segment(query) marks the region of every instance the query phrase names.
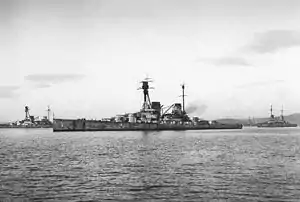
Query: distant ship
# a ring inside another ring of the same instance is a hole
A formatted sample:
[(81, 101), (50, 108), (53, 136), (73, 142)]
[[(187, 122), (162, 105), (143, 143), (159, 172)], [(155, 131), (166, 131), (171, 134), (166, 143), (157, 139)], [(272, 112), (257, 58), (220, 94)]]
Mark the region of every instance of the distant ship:
[(51, 112), (49, 105), (47, 110), (48, 112), (48, 116), (40, 117), (35, 117), (30, 115), (29, 112), (29, 107), (27, 106), (25, 106), (25, 119), (18, 121), (12, 122), (5, 124), (0, 124), (0, 128), (52, 128), (53, 125), (51, 121), (50, 120), (50, 110)]
[(266, 121), (261, 123), (257, 123), (257, 127), (297, 127), (297, 124), (291, 123), (290, 123), (284, 119), (283, 113), (283, 109), (282, 107), (281, 114), (279, 117), (275, 117), (273, 114), (272, 104), (270, 110), (271, 114), (269, 120)]
[(59, 119), (57, 118), (53, 119), (53, 132), (72, 131), (153, 131), (176, 130), (194, 130), (217, 129), (241, 129), (243, 124), (225, 124), (214, 121), (201, 120), (199, 117), (190, 118), (185, 110), (185, 96), (184, 92), (186, 86), (182, 83), (182, 103), (175, 103), (165, 108), (161, 104), (160, 102), (151, 102), (149, 94), (149, 83), (153, 80), (147, 78), (141, 81), (142, 85), (139, 89), (143, 91), (144, 102), (140, 111), (133, 113), (120, 115), (110, 118), (99, 120), (73, 119)]

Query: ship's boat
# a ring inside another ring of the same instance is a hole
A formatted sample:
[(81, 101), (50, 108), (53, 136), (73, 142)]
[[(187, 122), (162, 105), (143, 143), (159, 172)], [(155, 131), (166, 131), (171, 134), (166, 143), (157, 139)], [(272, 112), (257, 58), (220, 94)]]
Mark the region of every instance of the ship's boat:
[(260, 123), (257, 124), (257, 127), (272, 127), (276, 128), (277, 127), (297, 127), (297, 124), (291, 123), (285, 120), (283, 114), (283, 110), (282, 108), (280, 117), (275, 117), (273, 114), (272, 104), (270, 110), (271, 114), (270, 117), (267, 121)]
[(219, 129), (242, 129), (242, 124), (225, 124), (214, 121), (209, 121), (197, 119), (191, 119), (185, 111), (184, 102), (185, 93), (184, 95), (185, 85), (182, 83), (182, 103), (175, 103), (169, 106), (165, 107), (159, 102), (151, 102), (149, 94), (149, 83), (151, 80), (148, 78), (142, 81), (142, 87), (140, 88), (143, 92), (144, 101), (141, 110), (137, 112), (129, 114), (120, 115), (110, 118), (99, 120), (73, 119), (65, 119), (53, 118), (53, 132), (70, 131), (153, 131), (176, 130), (196, 130)]

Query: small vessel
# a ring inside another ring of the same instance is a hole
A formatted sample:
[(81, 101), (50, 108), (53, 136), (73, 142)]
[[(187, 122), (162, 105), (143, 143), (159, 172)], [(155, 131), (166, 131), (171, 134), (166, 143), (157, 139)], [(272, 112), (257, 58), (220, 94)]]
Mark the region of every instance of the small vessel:
[(273, 114), (273, 109), (271, 104), (270, 113), (270, 118), (266, 121), (261, 123), (257, 123), (257, 127), (297, 127), (297, 124), (291, 123), (285, 120), (283, 114), (283, 108), (282, 106), (281, 115), (279, 117), (275, 117)]
[(22, 120), (4, 124), (0, 124), (0, 128), (52, 128), (52, 123), (50, 120), (50, 108), (48, 105), (47, 113), (48, 111), (48, 116), (38, 117), (31, 116), (29, 113), (29, 107), (27, 106), (25, 106), (25, 119)]
[(63, 119), (53, 118), (53, 132), (72, 131), (152, 131), (175, 130), (194, 130), (217, 129), (241, 129), (243, 124), (225, 124), (214, 121), (201, 120), (199, 117), (190, 118), (185, 110), (185, 85), (181, 84), (182, 90), (182, 103), (175, 103), (169, 106), (165, 107), (159, 102), (150, 102), (149, 89), (153, 89), (148, 85), (153, 80), (147, 78), (141, 81), (142, 85), (139, 89), (143, 91), (143, 96), (144, 100), (141, 111), (120, 115), (110, 118), (99, 120), (73, 119)]

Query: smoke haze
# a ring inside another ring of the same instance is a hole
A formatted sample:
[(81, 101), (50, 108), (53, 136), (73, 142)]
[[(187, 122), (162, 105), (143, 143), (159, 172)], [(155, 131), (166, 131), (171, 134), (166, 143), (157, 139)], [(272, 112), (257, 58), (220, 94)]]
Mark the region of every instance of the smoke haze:
[(185, 113), (197, 115), (199, 116), (203, 114), (206, 110), (207, 109), (207, 105), (198, 103), (192, 103), (187, 106), (185, 111), (187, 112)]

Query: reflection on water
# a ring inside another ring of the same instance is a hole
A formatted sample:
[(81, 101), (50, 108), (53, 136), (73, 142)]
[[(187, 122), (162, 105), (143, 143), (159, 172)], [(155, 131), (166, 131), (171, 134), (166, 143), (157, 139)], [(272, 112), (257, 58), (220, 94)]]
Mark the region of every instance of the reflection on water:
[(214, 199), (220, 201), (300, 201), (300, 160), (299, 145), (300, 129), (254, 129), (219, 131), (152, 132), (99, 132), (53, 133), (47, 129), (0, 129), (0, 180), (1, 184), (0, 195), (0, 200), (12, 200), (22, 199), (30, 201), (119, 201), (209, 201)]

